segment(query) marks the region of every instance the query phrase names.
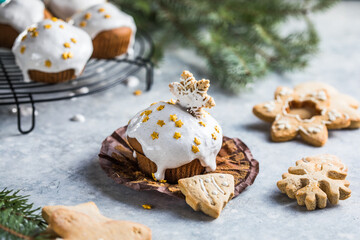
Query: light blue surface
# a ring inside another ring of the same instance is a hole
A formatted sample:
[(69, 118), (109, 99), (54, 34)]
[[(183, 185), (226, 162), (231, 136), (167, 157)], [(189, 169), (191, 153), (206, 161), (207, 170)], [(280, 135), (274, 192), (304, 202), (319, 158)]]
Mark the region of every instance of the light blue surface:
[[(315, 17), (316, 25), (320, 32), (321, 40), (321, 53), (315, 57), (306, 71), (287, 74), (282, 76), (271, 74), (254, 84), (253, 89), (245, 92), (238, 96), (230, 96), (212, 87), (211, 92), (218, 105), (209, 111), (221, 124), (225, 135), (240, 138), (250, 147), (254, 156), (260, 163), (260, 172), (254, 184), (239, 196), (228, 204), (219, 219), (213, 220), (199, 212), (195, 212), (181, 200), (152, 192), (138, 192), (116, 184), (99, 167), (97, 155), (103, 139), (119, 127), (125, 125), (133, 115), (153, 102), (172, 98), (167, 89), (168, 83), (179, 79), (179, 75), (183, 69), (191, 70), (197, 78), (207, 77), (202, 64), (187, 51), (179, 50), (169, 50), (160, 69), (155, 72), (155, 84), (152, 91), (137, 97), (132, 95), (132, 90), (122, 85), (104, 93), (72, 101), (38, 104), (37, 126), (34, 132), (23, 137), (16, 132), (15, 115), (9, 114), (7, 108), (0, 107), (0, 187), (22, 189), (22, 193), (31, 195), (30, 199), (38, 206), (58, 204), (72, 205), (93, 200), (99, 207), (103, 214), (111, 218), (135, 221), (148, 225), (152, 230), (154, 239), (241, 239), (360, 239), (360, 147), (360, 130), (331, 131), (326, 145), (320, 149), (305, 144), (300, 140), (284, 143), (274, 143), (269, 140), (269, 126), (252, 115), (252, 106), (257, 103), (269, 100), (273, 97), (273, 92), (278, 85), (292, 86), (303, 81), (315, 80), (328, 82), (343, 92), (360, 99), (360, 3), (346, 2), (340, 4), (326, 13)], [(284, 172), (300, 158), (321, 153), (337, 154), (349, 167), (349, 178), (352, 197), (326, 209), (309, 212), (278, 191), (276, 183)], [(68, 121), (72, 116), (79, 113), (86, 117), (86, 122), (80, 123)], [(155, 207), (151, 210), (143, 210), (141, 204), (150, 204)]]

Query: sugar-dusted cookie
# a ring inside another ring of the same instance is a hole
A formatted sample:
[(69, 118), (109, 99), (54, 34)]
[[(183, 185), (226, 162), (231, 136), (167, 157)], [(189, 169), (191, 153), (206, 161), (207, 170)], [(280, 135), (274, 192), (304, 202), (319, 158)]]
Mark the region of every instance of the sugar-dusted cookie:
[(328, 129), (355, 128), (360, 127), (360, 112), (356, 110), (358, 107), (358, 102), (354, 99), (348, 96), (339, 93), (332, 87), (323, 83), (309, 82), (297, 86), (293, 89), (285, 87), (278, 87), (275, 92), (275, 100), (253, 106), (253, 112), (256, 116), (265, 121), (272, 122), (271, 133), (272, 140), (276, 142), (288, 141), (300, 134), (305, 141), (315, 146), (323, 146), (326, 142), (328, 138)]
[(60, 237), (65, 240), (96, 240), (100, 239), (113, 240), (151, 240), (151, 230), (147, 227), (141, 224), (127, 221), (118, 221), (107, 218), (101, 215), (96, 205), (92, 202), (81, 204), (74, 206), (47, 206), (43, 208), (42, 213), (43, 217), (49, 225), (49, 232), (54, 232)]
[(282, 192), (287, 194), (289, 198), (296, 198), (299, 205), (301, 206), (306, 205), (308, 210), (314, 210), (316, 207), (321, 208), (326, 208), (327, 198), (331, 204), (338, 204), (339, 200), (343, 200), (349, 198), (351, 194), (351, 190), (347, 187), (351, 184), (345, 179), (347, 175), (347, 168), (341, 161), (339, 158), (333, 155), (324, 154), (314, 156), (305, 158), (296, 162), (296, 166), (289, 168), (288, 173), (284, 173), (282, 176), (283, 179), (277, 182), (277, 186)]
[(201, 211), (210, 216), (214, 218), (218, 217), (228, 201), (230, 201), (234, 194), (234, 180), (233, 176), (229, 174), (225, 174), (213, 173), (214, 174), (197, 175), (189, 178), (179, 179), (179, 185), (181, 192), (185, 195), (187, 204), (191, 206), (195, 211)]

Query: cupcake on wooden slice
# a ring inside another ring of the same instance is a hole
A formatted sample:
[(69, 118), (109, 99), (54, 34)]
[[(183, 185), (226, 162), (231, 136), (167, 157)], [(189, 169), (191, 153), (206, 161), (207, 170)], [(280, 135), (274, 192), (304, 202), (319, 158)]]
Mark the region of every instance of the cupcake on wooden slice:
[(17, 37), (12, 50), (16, 58), (16, 62), (22, 71), (25, 81), (33, 81), (49, 83), (55, 83), (64, 82), (75, 78), (81, 74), (86, 64), (92, 53), (93, 49), (91, 39), (87, 33), (82, 30), (54, 17), (52, 19), (44, 20), (31, 26)]
[(82, 12), (74, 15), (73, 19), (74, 25), (86, 31), (91, 37), (93, 42), (94, 50), (92, 57), (102, 59), (110, 59), (128, 53), (132, 53), (135, 39), (136, 27), (135, 23), (132, 17), (121, 11), (117, 7), (110, 3), (105, 3), (93, 6)]
[(51, 14), (46, 10), (42, 1), (40, 0), (13, 0), (5, 4), (0, 6), (0, 47), (11, 48), (17, 36), (23, 31), (30, 25), (34, 23), (38, 22), (46, 18), (50, 18)]
[(171, 183), (176, 183), (179, 179), (201, 174), (205, 172), (215, 171), (216, 167), (216, 157), (222, 146), (222, 129), (216, 120), (207, 112), (202, 108), (210, 108), (216, 105), (213, 98), (208, 95), (207, 91), (210, 85), (208, 80), (204, 80), (197, 81), (190, 72), (184, 71), (181, 76), (181, 81), (169, 84), (170, 90), (177, 98), (176, 102), (172, 101), (155, 103), (137, 114), (130, 121), (127, 130), (127, 138), (130, 145), (133, 149), (137, 159), (139, 167), (143, 172), (157, 180), (166, 180)]
[(46, 4), (46, 5), (51, 12), (57, 17), (61, 18), (65, 20), (73, 16), (75, 13), (80, 12), (88, 8), (97, 4), (105, 3), (107, 1), (105, 0), (45, 0)]

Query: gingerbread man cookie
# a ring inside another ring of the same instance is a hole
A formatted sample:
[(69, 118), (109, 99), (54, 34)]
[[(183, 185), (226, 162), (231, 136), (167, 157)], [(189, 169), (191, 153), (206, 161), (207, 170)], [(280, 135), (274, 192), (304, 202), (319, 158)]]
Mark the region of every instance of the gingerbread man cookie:
[(151, 230), (147, 227), (141, 224), (127, 221), (118, 221), (107, 218), (100, 214), (99, 210), (93, 201), (86, 203), (73, 206), (45, 206), (42, 210), (43, 217), (49, 225), (48, 232), (53, 233), (65, 240), (96, 240), (100, 239), (115, 240), (151, 240)]
[(333, 155), (324, 154), (314, 156), (305, 158), (296, 162), (296, 166), (289, 168), (288, 172), (282, 175), (283, 179), (277, 182), (277, 186), (282, 192), (287, 194), (289, 198), (296, 198), (299, 205), (301, 206), (306, 205), (308, 210), (313, 210), (317, 208), (325, 208), (327, 203), (327, 198), (331, 204), (338, 204), (339, 200), (343, 200), (349, 198), (351, 194), (351, 190), (347, 187), (351, 184), (345, 179), (347, 175), (347, 169), (340, 159)]
[(273, 141), (278, 142), (288, 141), (299, 135), (307, 142), (315, 146), (323, 146), (326, 142), (328, 138), (328, 129), (355, 128), (360, 128), (360, 112), (356, 110), (358, 107), (358, 102), (349, 96), (338, 93), (336, 89), (323, 83), (309, 82), (297, 86), (293, 89), (285, 87), (278, 87), (275, 92), (275, 100), (254, 106), (253, 112), (256, 116), (265, 121), (272, 122), (271, 133), (271, 137)]

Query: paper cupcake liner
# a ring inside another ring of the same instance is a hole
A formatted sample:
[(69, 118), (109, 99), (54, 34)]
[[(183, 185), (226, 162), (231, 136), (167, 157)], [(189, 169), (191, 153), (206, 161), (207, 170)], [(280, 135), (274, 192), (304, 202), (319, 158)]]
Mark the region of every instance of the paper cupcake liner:
[(124, 27), (120, 27), (122, 28), (118, 28), (110, 30), (100, 32), (93, 40), (93, 46), (94, 50), (93, 51), (92, 58), (105, 59), (109, 59), (123, 54), (127, 52), (131, 37), (132, 32), (130, 28)]
[[(107, 174), (111, 178), (117, 183), (139, 191), (152, 190), (157, 191), (172, 196), (184, 198), (177, 184), (164, 183), (156, 182), (141, 171), (137, 163), (137, 159), (133, 157), (133, 152), (127, 141), (126, 134), (127, 125), (118, 129), (110, 136), (103, 141), (99, 156), (99, 161), (102, 168)], [(253, 157), (248, 147), (238, 138), (229, 138), (224, 136), (222, 147), (217, 157), (217, 168), (215, 172), (219, 173), (232, 174), (235, 182), (234, 197), (238, 196), (243, 190), (254, 182), (259, 170), (259, 163)]]
[(19, 34), (14, 28), (9, 25), (5, 24), (0, 24), (0, 47), (10, 48), (11, 49), (15, 40)]
[(30, 79), (37, 82), (50, 83), (52, 84), (57, 83), (65, 82), (76, 78), (75, 71), (74, 69), (68, 69), (70, 70), (65, 70), (60, 72), (52, 73), (44, 72), (36, 70), (29, 70), (28, 72)]

